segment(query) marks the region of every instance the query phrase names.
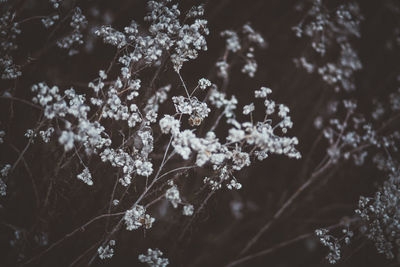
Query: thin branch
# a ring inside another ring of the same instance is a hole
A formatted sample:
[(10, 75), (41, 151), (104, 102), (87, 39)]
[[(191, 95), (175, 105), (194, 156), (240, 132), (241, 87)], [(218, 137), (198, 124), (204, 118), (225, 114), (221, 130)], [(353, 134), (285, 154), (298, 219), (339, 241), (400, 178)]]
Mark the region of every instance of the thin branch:
[(321, 168), (314, 172), (308, 180), (298, 188), (295, 192), (284, 204), (273, 216), (272, 219), (267, 222), (250, 240), (246, 245), (239, 255), (242, 255), (249, 251), (253, 246), (260, 238), (272, 225), (275, 221), (279, 219), (282, 215), (292, 204), (294, 200), (298, 198), (301, 193), (305, 191), (311, 185), (332, 165), (332, 160), (328, 160)]
[[(21, 158), (22, 163), (23, 163), (26, 170), (31, 181), (33, 190), (34, 192), (36, 204), (36, 207), (39, 207), (40, 201), (38, 190), (34, 179), (31, 171), (28, 164), (27, 163), (23, 156)], [(15, 146), (12, 144), (10, 144), (11, 148), (17, 152), (17, 153), (21, 155), (21, 153), (19, 149)]]
[(181, 241), (184, 237), (187, 231), (194, 221), (197, 216), (202, 210), (205, 206), (210, 198), (214, 195), (215, 191), (216, 190), (211, 190), (205, 199), (200, 206), (193, 215), (190, 220), (186, 225), (182, 232), (181, 233), (179, 237), (179, 241)]
[[(140, 203), (145, 196), (154, 185), (157, 181), (160, 174), (165, 164), (169, 149), (172, 142), (173, 137), (171, 136), (170, 140), (167, 146), (166, 150), (164, 154), (163, 159), (154, 178), (148, 187), (145, 188), (145, 189), (135, 202), (135, 203), (131, 205), (131, 209), (133, 208)], [(103, 242), (102, 245), (103, 246), (110, 240), (111, 236), (115, 234), (120, 228), (124, 220), (122, 217), (107, 236)], [(94, 254), (86, 266), (90, 266), (94, 261), (97, 255), (98, 254)]]
[(28, 101), (24, 99), (19, 98), (10, 96), (0, 96), (0, 99), (11, 100), (16, 101), (22, 103), (23, 103), (32, 107), (39, 110), (43, 110), (43, 108)]
[(101, 240), (97, 242), (89, 248), (74, 260), (69, 266), (69, 267), (73, 267), (76, 264), (88, 253), (94, 248), (98, 246), (101, 242)]
[(185, 83), (180, 73), (178, 72), (177, 71), (178, 77), (179, 75), (180, 80), (182, 83), (186, 93), (189, 100), (190, 102), (191, 100), (191, 98)]
[(197, 167), (198, 166), (195, 165), (191, 166), (186, 166), (177, 168), (169, 171), (163, 174), (156, 179), (159, 180), (165, 176), (171, 173), (176, 172), (181, 170), (185, 170), (190, 169)]
[[(234, 261), (229, 263), (226, 267), (230, 267), (238, 265), (255, 258), (269, 254), (279, 249), (295, 243), (310, 237), (314, 235), (316, 233), (313, 232), (300, 235), (294, 238), (280, 243), (267, 249), (258, 252), (238, 259)], [(331, 230), (335, 229), (344, 225), (343, 222), (339, 222), (341, 223), (335, 224), (327, 227), (323, 227), (326, 229)], [(355, 222), (359, 220), (359, 218), (354, 218), (346, 222), (351, 223)]]
[(77, 228), (71, 232), (65, 235), (65, 236), (54, 243), (46, 249), (37, 255), (28, 260), (21, 265), (26, 265), (37, 260), (38, 259), (42, 256), (46, 254), (53, 249), (59, 245), (64, 241), (76, 234), (76, 233), (80, 231), (84, 231), (87, 226), (100, 219), (109, 217), (110, 216), (119, 216), (125, 214), (125, 212), (118, 212), (120, 213), (108, 214), (103, 214), (93, 218), (81, 226)]

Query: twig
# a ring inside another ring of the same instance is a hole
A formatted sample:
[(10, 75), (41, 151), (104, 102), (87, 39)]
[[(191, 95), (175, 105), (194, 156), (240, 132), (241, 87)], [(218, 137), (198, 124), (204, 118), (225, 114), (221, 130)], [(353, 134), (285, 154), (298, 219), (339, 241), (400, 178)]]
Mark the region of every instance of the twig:
[(191, 166), (185, 166), (174, 169), (167, 172), (161, 175), (156, 179), (159, 180), (165, 176), (169, 174), (177, 171), (191, 169), (196, 167), (198, 166), (195, 165)]
[[(157, 172), (154, 179), (152, 181), (149, 186), (145, 188), (145, 189), (135, 202), (135, 203), (131, 205), (131, 209), (135, 207), (145, 196), (158, 180), (159, 175), (165, 164), (165, 160), (166, 160), (169, 149), (173, 139), (172, 135), (168, 144), (164, 154), (163, 159)], [(114, 235), (120, 228), (122, 224), (124, 219), (122, 218), (121, 218), (111, 231), (104, 240), (102, 244), (103, 245), (104, 245), (108, 242), (112, 235)], [(86, 266), (90, 266), (94, 261), (97, 255), (98, 254), (94, 254)]]
[(119, 216), (125, 214), (125, 212), (118, 212), (120, 213), (108, 214), (103, 214), (93, 218), (81, 226), (77, 228), (71, 232), (65, 235), (65, 236), (54, 243), (46, 249), (37, 255), (23, 263), (22, 265), (26, 265), (36, 260), (53, 249), (54, 248), (61, 244), (61, 243), (75, 234), (80, 231), (84, 231), (86, 227), (90, 225), (92, 223), (100, 219), (105, 218), (111, 216)]
[[(24, 157), (22, 157), (21, 160), (24, 165), (25, 168), (30, 178), (32, 185), (33, 190), (34, 192), (36, 204), (36, 207), (39, 207), (40, 201), (38, 190), (34, 179), (31, 171)], [(17, 152), (17, 153), (21, 155), (21, 153), (19, 149), (15, 146), (12, 144), (10, 144), (11, 148)]]
[(11, 172), (13, 172), (17, 166), (18, 164), (22, 159), (24, 154), (25, 154), (29, 147), (32, 142), (33, 144), (33, 137), (31, 137), (28, 142), (24, 149), (22, 151), (19, 155), (19, 156), (13, 165), (11, 169)]
[(181, 233), (179, 237), (179, 241), (181, 241), (184, 237), (187, 231), (192, 224), (196, 217), (201, 211), (205, 206), (209, 199), (214, 195), (215, 191), (216, 190), (211, 190), (205, 199), (200, 206), (193, 215), (190, 220), (186, 225), (182, 232)]
[(218, 125), (220, 121), (225, 114), (225, 112), (222, 112), (218, 117), (213, 126), (211, 127), (210, 131), (213, 132)]
[[(295, 199), (304, 191), (327, 169), (335, 162), (330, 158), (325, 157), (321, 162), (316, 169), (317, 169), (306, 182), (301, 185), (298, 189), (284, 204), (274, 215), (271, 220), (266, 223), (253, 237), (246, 245), (239, 255), (242, 255), (249, 251), (250, 249), (259, 239), (271, 226), (275, 221), (279, 219), (282, 215), (292, 204)], [(341, 139), (347, 126), (348, 121), (353, 111), (348, 111), (345, 118), (344, 123), (344, 127), (342, 127), (341, 131), (334, 145), (335, 147), (339, 146)]]
[(43, 110), (43, 108), (28, 101), (23, 99), (10, 96), (0, 96), (0, 99), (11, 100), (26, 104), (27, 105), (28, 105), (36, 109)]
[(189, 100), (190, 102), (191, 100), (191, 98), (185, 83), (180, 73), (178, 72), (177, 71), (178, 77), (179, 75), (180, 81), (181, 81), (186, 93)]
[(279, 219), (282, 215), (292, 204), (294, 200), (312, 184), (318, 178), (332, 165), (332, 160), (330, 159), (319, 169), (313, 173), (309, 179), (296, 190), (296, 191), (284, 204), (274, 215), (271, 220), (268, 221), (253, 237), (246, 245), (239, 255), (242, 255), (249, 251), (249, 250), (259, 239), (271, 226), (275, 221)]
[(165, 194), (161, 194), (161, 195), (152, 201), (145, 205), (145, 207), (146, 209), (153, 205), (164, 198), (165, 196)]
[(73, 267), (76, 264), (89, 252), (94, 248), (100, 244), (101, 243), (101, 239), (100, 241), (96, 242), (94, 245), (89, 248), (74, 260), (69, 266), (69, 267)]
[(282, 242), (272, 247), (253, 254), (243, 257), (228, 264), (227, 267), (232, 267), (250, 260), (273, 252), (279, 249), (284, 247), (302, 240), (307, 238), (313, 235), (313, 233), (308, 233), (299, 236), (295, 238)]
[[(258, 252), (238, 259), (234, 261), (229, 263), (226, 267), (231, 267), (240, 264), (258, 257), (266, 255), (286, 246), (290, 245), (314, 235), (314, 232), (310, 232), (312, 233), (308, 233), (300, 235), (294, 238), (280, 243), (274, 246), (264, 250)], [(325, 229), (332, 230), (337, 228), (343, 226), (343, 222), (340, 222), (340, 223), (326, 227), (324, 227)], [(355, 222), (359, 220), (359, 218), (354, 218), (348, 221), (350, 223)]]
[[(111, 208), (113, 204), (113, 200), (115, 195), (115, 193), (117, 186), (119, 180), (118, 177), (117, 178), (114, 185), (113, 190), (111, 195), (108, 209), (108, 213), (112, 212), (111, 211)], [(107, 231), (107, 229), (109, 225), (109, 219), (108, 217), (105, 228)]]

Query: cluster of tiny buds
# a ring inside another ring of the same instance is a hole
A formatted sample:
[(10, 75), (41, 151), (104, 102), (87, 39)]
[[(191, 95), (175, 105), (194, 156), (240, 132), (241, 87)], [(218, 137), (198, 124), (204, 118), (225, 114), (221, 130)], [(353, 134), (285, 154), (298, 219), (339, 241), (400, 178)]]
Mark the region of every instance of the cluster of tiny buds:
[(138, 258), (140, 262), (148, 264), (151, 267), (164, 267), (168, 265), (169, 264), (169, 260), (166, 258), (162, 258), (163, 254), (159, 249), (153, 249), (149, 248), (147, 251), (147, 254), (140, 254), (138, 257)]

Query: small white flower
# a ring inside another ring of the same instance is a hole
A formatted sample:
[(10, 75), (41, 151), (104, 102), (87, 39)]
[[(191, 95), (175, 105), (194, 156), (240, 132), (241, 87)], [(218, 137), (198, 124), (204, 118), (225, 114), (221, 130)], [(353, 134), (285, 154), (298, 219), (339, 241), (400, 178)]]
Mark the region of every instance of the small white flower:
[(0, 196), (6, 196), (7, 192), (7, 186), (3, 180), (3, 179), (0, 178)]
[(0, 143), (1, 145), (4, 141), (4, 136), (6, 135), (5, 132), (6, 131), (0, 130)]
[(147, 263), (150, 267), (165, 267), (169, 264), (169, 260), (166, 258), (161, 258), (161, 257), (163, 254), (158, 248), (154, 249), (155, 250), (149, 248), (147, 251), (147, 255), (141, 254), (138, 257), (139, 261), (143, 263)]
[(265, 87), (261, 87), (260, 90), (256, 90), (255, 93), (255, 97), (258, 98), (266, 98), (268, 94), (271, 94), (272, 92), (273, 91), (269, 88)]
[(203, 78), (201, 78), (198, 83), (199, 88), (203, 90), (204, 90), (209, 87), (211, 86), (211, 82), (207, 79)]
[(164, 115), (164, 117), (159, 121), (161, 132), (165, 134), (171, 133), (171, 134), (175, 135), (179, 133), (180, 123), (180, 122), (173, 117), (169, 115)]
[(102, 259), (110, 258), (114, 255), (114, 251), (113, 246), (115, 246), (115, 240), (110, 240), (107, 246), (104, 247), (104, 249), (101, 245), (98, 249), (99, 258)]
[(171, 187), (166, 191), (165, 196), (168, 201), (170, 201), (174, 208), (177, 208), (179, 203), (181, 203), (181, 200), (179, 191), (175, 184), (171, 186), (173, 187)]
[(135, 205), (132, 209), (126, 211), (124, 217), (125, 222), (126, 226), (126, 229), (130, 231), (135, 230), (143, 226), (146, 229), (150, 229), (155, 220), (154, 218), (147, 214), (145, 214), (146, 210), (143, 206), (139, 205)]
[(99, 72), (99, 76), (102, 80), (106, 80), (107, 79), (107, 75), (104, 70), (100, 70)]
[(192, 216), (194, 211), (194, 209), (193, 205), (189, 204), (188, 204), (183, 207), (183, 211), (182, 212), (184, 216)]
[(24, 136), (28, 138), (33, 138), (37, 136), (37, 134), (31, 129), (27, 129), (27, 130)]
[(243, 107), (243, 114), (246, 115), (247, 115), (254, 111), (255, 109), (254, 103), (250, 103), (252, 104), (246, 105)]
[(140, 160), (136, 160), (138, 161), (135, 161), (135, 167), (136, 165), (138, 175), (149, 177), (153, 171), (152, 164), (152, 163), (148, 161), (144, 161), (144, 162)]
[(90, 186), (93, 185), (92, 177), (88, 168), (86, 168), (82, 171), (83, 172), (79, 174), (78, 173), (77, 178), (81, 180), (85, 183)]

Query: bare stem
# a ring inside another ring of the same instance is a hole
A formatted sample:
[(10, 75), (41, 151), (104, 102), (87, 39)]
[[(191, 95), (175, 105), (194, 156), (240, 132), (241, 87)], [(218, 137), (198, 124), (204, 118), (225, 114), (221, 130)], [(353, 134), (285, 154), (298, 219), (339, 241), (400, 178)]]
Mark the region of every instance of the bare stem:
[(105, 218), (112, 216), (119, 216), (125, 214), (125, 212), (118, 212), (120, 213), (108, 214), (103, 214), (93, 218), (87, 222), (66, 235), (65, 236), (54, 243), (46, 249), (37, 255), (22, 264), (26, 265), (37, 260), (38, 259), (42, 256), (50, 251), (62, 243), (62, 242), (76, 234), (76, 233), (80, 231), (84, 231), (87, 226), (100, 219)]
[[(230, 267), (238, 265), (255, 258), (263, 256), (273, 252), (279, 249), (290, 245), (310, 237), (314, 235), (314, 232), (310, 232), (312, 233), (308, 233), (300, 235), (292, 239), (284, 241), (267, 249), (258, 252), (238, 259), (229, 263), (226, 267)], [(325, 229), (332, 230), (337, 228), (343, 226), (343, 222), (337, 224), (326, 227), (324, 227)], [(349, 222), (355, 222), (359, 220), (359, 218), (354, 218)]]
[(250, 240), (246, 245), (239, 255), (243, 255), (249, 251), (266, 231), (270, 228), (275, 221), (279, 219), (286, 210), (292, 205), (293, 201), (299, 197), (301, 193), (305, 191), (311, 185), (332, 165), (332, 160), (328, 160), (324, 165), (312, 174), (310, 178), (295, 191), (295, 192), (284, 204), (273, 216), (272, 219), (267, 222)]

